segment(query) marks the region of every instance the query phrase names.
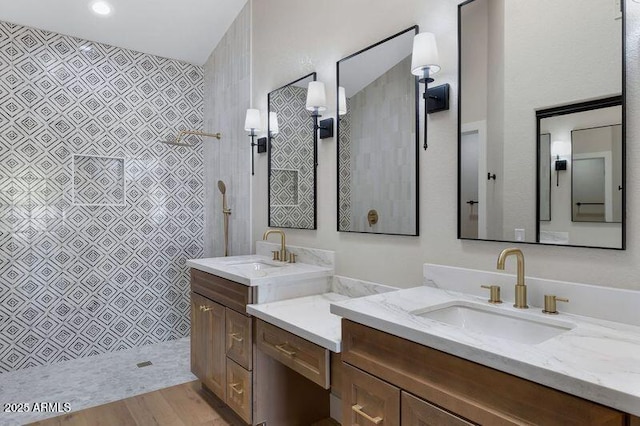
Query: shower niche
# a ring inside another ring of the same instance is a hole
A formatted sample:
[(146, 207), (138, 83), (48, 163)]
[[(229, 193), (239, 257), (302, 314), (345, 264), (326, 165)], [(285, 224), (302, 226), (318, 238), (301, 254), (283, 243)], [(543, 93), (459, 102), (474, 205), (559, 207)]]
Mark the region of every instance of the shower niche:
[(74, 154), (72, 158), (72, 175), (73, 189), (72, 193), (73, 205), (80, 206), (126, 206), (125, 159), (122, 157), (115, 157)]

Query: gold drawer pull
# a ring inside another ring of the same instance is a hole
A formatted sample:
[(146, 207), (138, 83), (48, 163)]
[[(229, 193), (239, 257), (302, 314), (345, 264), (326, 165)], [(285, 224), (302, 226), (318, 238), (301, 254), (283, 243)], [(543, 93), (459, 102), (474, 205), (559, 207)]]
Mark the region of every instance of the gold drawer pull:
[(237, 342), (243, 342), (244, 338), (243, 337), (242, 338), (240, 333), (229, 333), (229, 335), (231, 338), (233, 340)]
[(296, 355), (296, 351), (292, 351), (285, 349), (286, 343), (278, 345), (275, 345), (276, 349), (277, 349), (287, 355), (292, 357)]
[(233, 392), (234, 391), (236, 394), (241, 395), (242, 395), (244, 391), (243, 390), (242, 388), (237, 388), (242, 384), (238, 383), (233, 383), (229, 385)]
[(357, 414), (363, 417), (370, 422), (377, 425), (383, 422), (383, 418), (378, 416), (376, 417), (372, 417), (367, 414), (363, 411), (362, 412), (363, 407), (357, 404), (352, 406), (352, 410)]
[(202, 305), (198, 308), (202, 311), (207, 312), (213, 309), (212, 307), (204, 306), (206, 305)]

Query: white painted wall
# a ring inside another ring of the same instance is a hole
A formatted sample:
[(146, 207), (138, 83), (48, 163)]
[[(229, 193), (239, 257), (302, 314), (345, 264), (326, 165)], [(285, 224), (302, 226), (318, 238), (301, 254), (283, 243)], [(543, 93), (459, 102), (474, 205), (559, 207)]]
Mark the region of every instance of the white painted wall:
[[(422, 281), (422, 263), (427, 262), (494, 271), (497, 256), (501, 249), (517, 244), (456, 240), (457, 199), (457, 3), (449, 0), (325, 0), (322, 4), (292, 0), (258, 0), (253, 3), (253, 104), (263, 111), (267, 110), (267, 92), (313, 70), (318, 71), (318, 80), (326, 82), (328, 100), (335, 102), (335, 61), (416, 23), (424, 30), (434, 32), (438, 40), (442, 70), (436, 77), (436, 83), (451, 83), (451, 111), (434, 114), (429, 119), (429, 150), (420, 152), (420, 237), (402, 237), (340, 233), (336, 232), (336, 140), (326, 139), (319, 142), (318, 193), (318, 231), (287, 230), (287, 241), (295, 245), (336, 250), (336, 274), (404, 287), (419, 285)], [(628, 224), (627, 228), (628, 250), (624, 251), (526, 245), (520, 245), (526, 256), (526, 274), (534, 276), (640, 290), (640, 235), (638, 224), (640, 217), (640, 168), (628, 167), (627, 175)], [(640, 163), (640, 145), (634, 142), (640, 138), (640, 65), (638, 38), (640, 34), (640, 4), (627, 1), (628, 17), (627, 57), (628, 99), (627, 157), (629, 165)], [(256, 175), (253, 179), (253, 238), (259, 240), (267, 225), (267, 158), (257, 156)], [(589, 74), (591, 86), (602, 84), (596, 69), (579, 71)], [(325, 116), (335, 116), (335, 105), (331, 104)], [(516, 266), (509, 264), (508, 269), (514, 271)], [(536, 135), (534, 124), (530, 133)]]

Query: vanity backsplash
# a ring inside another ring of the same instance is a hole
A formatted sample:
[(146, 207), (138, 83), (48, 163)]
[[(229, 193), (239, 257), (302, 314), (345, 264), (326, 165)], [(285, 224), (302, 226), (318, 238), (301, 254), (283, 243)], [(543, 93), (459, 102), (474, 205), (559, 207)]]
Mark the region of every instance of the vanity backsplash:
[[(569, 303), (558, 303), (558, 311), (569, 313), (640, 326), (640, 317), (637, 313), (640, 303), (640, 291), (602, 287), (594, 285), (544, 279), (532, 277), (525, 277), (525, 282), (527, 286), (530, 309), (541, 309), (544, 299), (544, 295), (555, 295), (561, 298), (569, 298)], [(503, 300), (513, 303), (516, 275), (494, 272), (431, 264), (424, 264), (423, 271), (425, 285), (438, 288), (472, 294), (489, 296), (489, 291), (480, 287), (484, 285), (500, 285)]]
[[(334, 251), (303, 247), (292, 245), (287, 245), (287, 249), (296, 255), (296, 262), (331, 268), (335, 268), (335, 253)], [(280, 249), (280, 244), (264, 241), (256, 241), (256, 255), (272, 257), (272, 252)]]

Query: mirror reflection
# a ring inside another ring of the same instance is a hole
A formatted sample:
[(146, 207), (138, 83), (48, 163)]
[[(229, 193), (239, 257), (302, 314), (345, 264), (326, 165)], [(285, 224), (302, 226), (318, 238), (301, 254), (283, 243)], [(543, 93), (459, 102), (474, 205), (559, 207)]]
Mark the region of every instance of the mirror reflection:
[[(622, 178), (623, 174), (622, 117), (621, 97), (607, 99), (538, 112), (540, 135), (540, 181), (552, 180), (550, 205), (547, 219), (543, 215), (546, 207), (541, 184), (539, 237), (542, 243), (582, 245), (597, 244), (602, 247), (620, 248), (622, 244)], [(542, 163), (550, 163), (550, 168), (543, 168)], [(544, 148), (549, 144), (549, 152)]]
[[(554, 244), (623, 249), (624, 245), (624, 165), (623, 42), (622, 25), (624, 15), (619, 2), (607, 0), (565, 0), (558, 2), (543, 0), (471, 0), (459, 5), (460, 46), (459, 196), (458, 238)], [(586, 70), (596, 69), (599, 77), (596, 83)], [(563, 120), (564, 130), (559, 133), (553, 127)], [(611, 99), (617, 99), (617, 105), (610, 105)]]
[(411, 73), (411, 56), (413, 39), (419, 28), (415, 26), (337, 62), (339, 99), (338, 142), (338, 231), (385, 234), (418, 235), (418, 198), (417, 175), (418, 166), (417, 119), (417, 80)]
[(306, 108), (307, 89), (309, 82), (316, 80), (316, 73), (311, 73), (268, 94), (269, 127), (269, 184), (268, 188), (269, 210), (269, 227), (305, 229), (316, 229), (316, 170), (315, 137), (312, 120)]

